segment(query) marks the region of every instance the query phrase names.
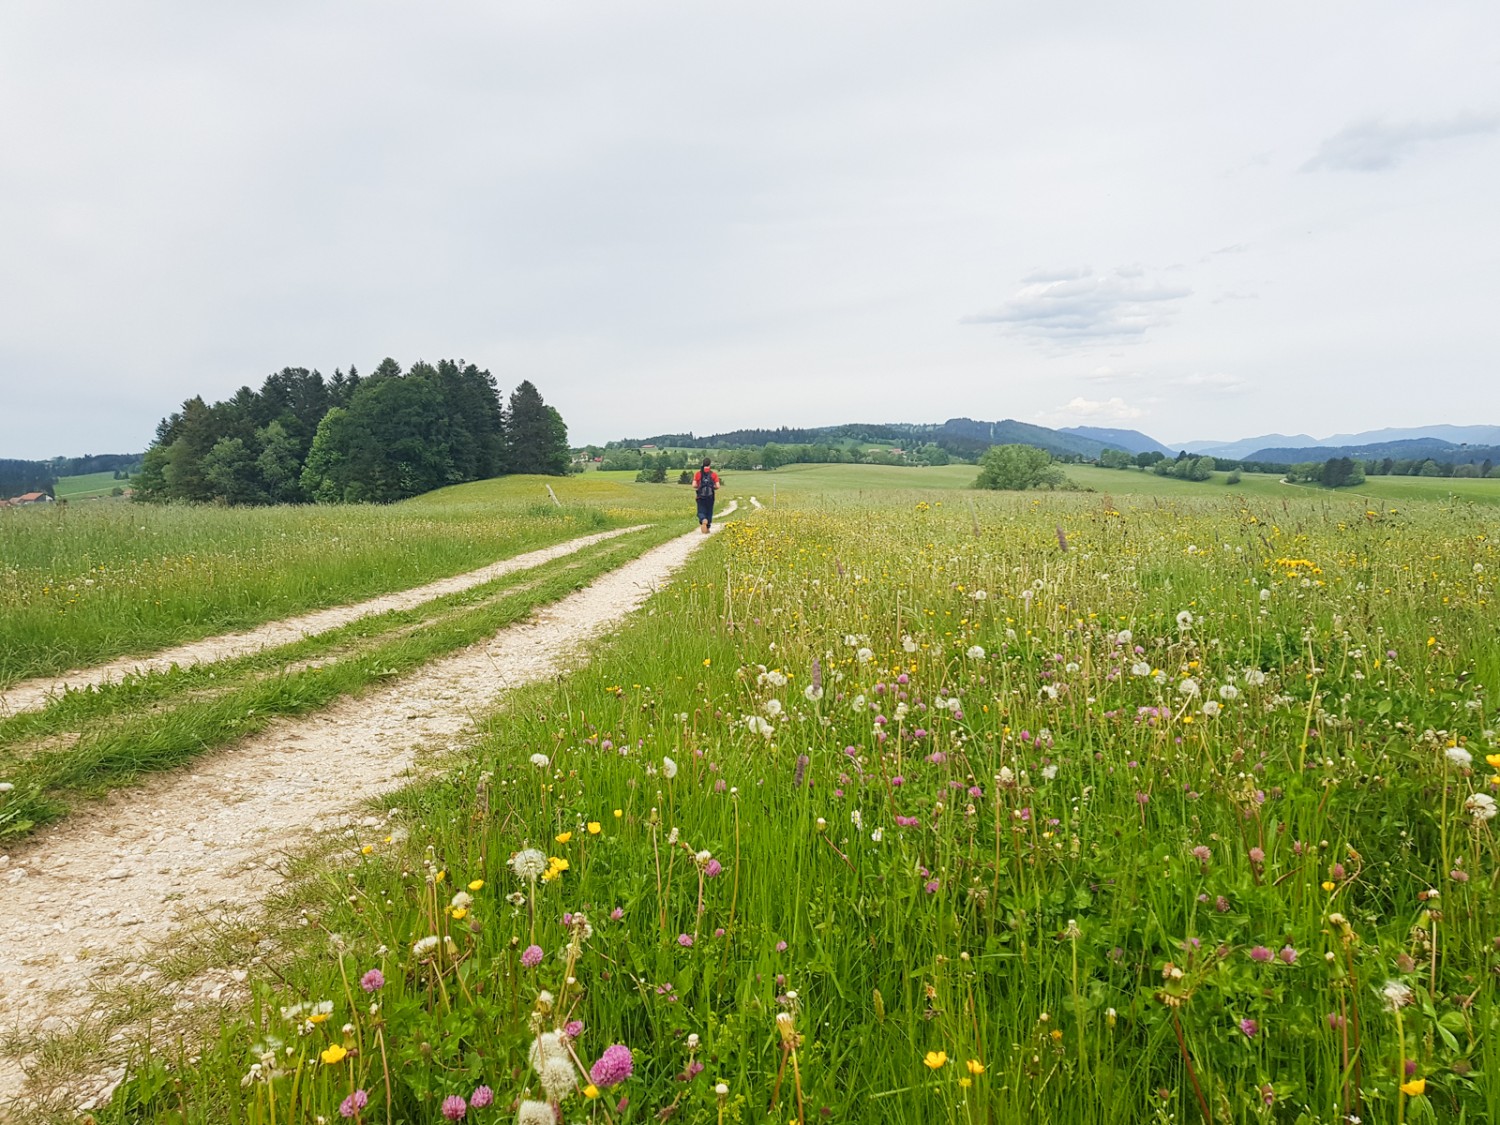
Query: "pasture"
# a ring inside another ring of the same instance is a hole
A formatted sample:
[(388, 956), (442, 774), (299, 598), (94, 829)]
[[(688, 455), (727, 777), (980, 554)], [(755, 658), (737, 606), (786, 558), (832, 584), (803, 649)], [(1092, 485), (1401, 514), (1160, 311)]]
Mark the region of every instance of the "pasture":
[[(1493, 822), (1500, 758), (1491, 699), (1500, 687), (1496, 528), (1488, 508), (1412, 502), (1393, 512), (1340, 493), (1239, 495), (1222, 486), (1181, 484), (1182, 495), (956, 494), (973, 467), (914, 470), (833, 466), (734, 474), (726, 492), (779, 503), (725, 527), (623, 633), (568, 678), (519, 690), (473, 748), (387, 802), (378, 826), (331, 845), (264, 925), (225, 934), (206, 964), (241, 965), (257, 949), (243, 1003), (179, 1041), (146, 1044), (100, 1122), (551, 1121), (647, 1122), (1384, 1122), (1500, 1119), (1500, 916)], [(635, 513), (680, 508), (683, 489), (620, 484)]]

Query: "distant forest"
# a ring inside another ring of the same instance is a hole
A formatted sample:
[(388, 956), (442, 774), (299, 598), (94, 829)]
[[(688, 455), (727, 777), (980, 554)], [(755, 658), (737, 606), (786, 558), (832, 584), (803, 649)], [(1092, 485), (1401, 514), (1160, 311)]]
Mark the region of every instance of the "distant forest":
[(135, 483), (137, 499), (202, 501), (236, 505), (309, 502), (389, 502), (447, 485), (512, 473), (563, 474), (570, 466), (566, 425), (528, 380), (519, 384), (504, 405), (492, 374), (464, 361), (416, 362), (405, 372), (388, 357), (368, 376), (338, 370), (327, 380), (316, 370), (289, 367), (269, 376), (258, 391), (244, 386), (229, 399), (209, 405), (197, 395), (160, 423)]
[(0, 499), (36, 491), (53, 495), (57, 478), (104, 472), (127, 474), (139, 466), (142, 458), (140, 453), (130, 454), (102, 454), (77, 457), (58, 457), (43, 461), (0, 459)]

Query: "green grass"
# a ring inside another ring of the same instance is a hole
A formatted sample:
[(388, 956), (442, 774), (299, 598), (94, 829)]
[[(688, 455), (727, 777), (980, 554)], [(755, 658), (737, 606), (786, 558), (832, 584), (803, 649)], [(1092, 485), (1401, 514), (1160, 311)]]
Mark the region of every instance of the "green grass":
[[(496, 1105), (464, 1119), (511, 1121), (513, 1099), (542, 1096), (527, 1051), (537, 1031), (581, 1020), (575, 1053), (586, 1065), (614, 1042), (632, 1048), (634, 1075), (596, 1101), (568, 1087), (565, 1120), (937, 1122), (1375, 1122), (1500, 1119), (1500, 907), (1496, 837), (1471, 810), (1490, 789), (1500, 657), (1492, 586), (1500, 558), (1486, 509), (1415, 503), (1369, 516), (1356, 496), (1242, 497), (1220, 488), (1110, 508), (1099, 494), (925, 495), (834, 485), (789, 491), (783, 507), (734, 522), (585, 670), (515, 693), (471, 757), (394, 799), (396, 830), (351, 840), (331, 859), (307, 927), (339, 934), (338, 948), (294, 934), (295, 958), (251, 975), (252, 1001), (209, 1037), (139, 1063), (100, 1121), (330, 1121), (355, 1087), (369, 1092), (364, 1121), (440, 1122), (441, 1099), (492, 1086)], [(568, 864), (541, 883), (516, 877), (507, 860), (529, 846)], [(327, 1000), (327, 1021), (288, 1019), (281, 1009)], [(373, 968), (385, 981), (368, 993), (357, 982)]]
[[(325, 606), (346, 603), (473, 569), (495, 560), (602, 529), (680, 517), (682, 499), (649, 486), (579, 478), (509, 477), (445, 489), (392, 506), (311, 506), (250, 509), (132, 504), (70, 505), (0, 511), (0, 686), (130, 653), (139, 653)], [(550, 483), (563, 506), (554, 506), (545, 489)]]
[(123, 489), (129, 486), (129, 480), (116, 479), (112, 471), (56, 478), (54, 493), (55, 499), (71, 501), (108, 497), (112, 495), (114, 489)]
[[(657, 526), (597, 545), (584, 552), (407, 610), (380, 615), (299, 642), (237, 660), (154, 675), (92, 691), (70, 693), (40, 713), (17, 715), (0, 724), (0, 767), (13, 789), (0, 797), (0, 841), (22, 837), (66, 814), (76, 802), (140, 780), (143, 775), (175, 767), (201, 753), (260, 730), (276, 718), (304, 713), (417, 668), (432, 659), (485, 638), (678, 533), (677, 529)], [(65, 732), (72, 735), (60, 748), (31, 752), (37, 741)], [(293, 661), (333, 660), (296, 671), (288, 668)]]

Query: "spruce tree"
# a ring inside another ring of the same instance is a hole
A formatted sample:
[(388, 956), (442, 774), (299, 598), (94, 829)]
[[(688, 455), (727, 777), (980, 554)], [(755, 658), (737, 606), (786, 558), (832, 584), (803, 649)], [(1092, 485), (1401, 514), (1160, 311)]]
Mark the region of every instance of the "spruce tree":
[(566, 427), (557, 411), (545, 404), (535, 386), (528, 381), (522, 381), (510, 396), (506, 427), (508, 472), (563, 475), (567, 472), (570, 459)]

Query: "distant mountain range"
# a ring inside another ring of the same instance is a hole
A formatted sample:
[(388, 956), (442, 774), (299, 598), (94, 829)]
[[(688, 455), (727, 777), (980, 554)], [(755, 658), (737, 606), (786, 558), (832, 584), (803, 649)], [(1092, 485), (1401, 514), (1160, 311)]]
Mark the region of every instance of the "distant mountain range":
[(1307, 435), (1267, 434), (1231, 442), (1188, 441), (1175, 448), (1192, 453), (1234, 459), (1308, 461), (1334, 456), (1395, 457), (1433, 457), (1469, 446), (1487, 447), (1500, 445), (1500, 425), (1463, 425), (1437, 424), (1423, 427), (1390, 428), (1318, 438)]

